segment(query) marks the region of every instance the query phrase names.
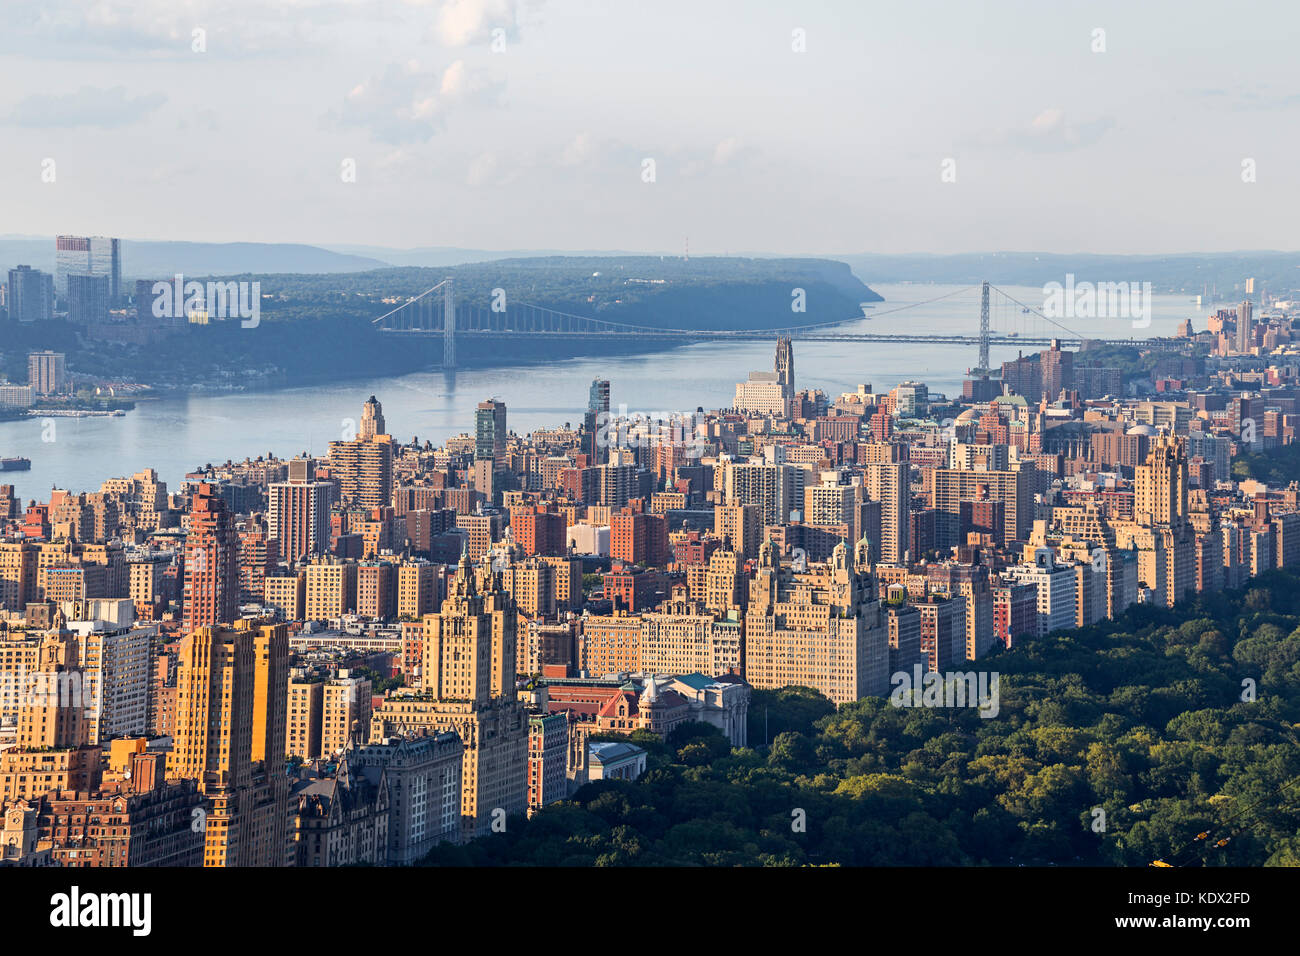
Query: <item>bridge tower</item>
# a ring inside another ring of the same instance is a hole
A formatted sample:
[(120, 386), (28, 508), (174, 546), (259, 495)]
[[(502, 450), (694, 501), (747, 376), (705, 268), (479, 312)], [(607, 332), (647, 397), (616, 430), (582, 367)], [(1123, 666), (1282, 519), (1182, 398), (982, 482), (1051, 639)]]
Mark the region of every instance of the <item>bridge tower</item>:
[(443, 369), (455, 369), (457, 359), (455, 333), (456, 329), (455, 306), (453, 286), (453, 279), (449, 277), (443, 282)]
[(985, 280), (982, 284), (979, 341), (979, 350), (978, 365), (981, 370), (989, 371), (990, 359), (989, 348), (990, 326), (989, 303), (990, 284)]

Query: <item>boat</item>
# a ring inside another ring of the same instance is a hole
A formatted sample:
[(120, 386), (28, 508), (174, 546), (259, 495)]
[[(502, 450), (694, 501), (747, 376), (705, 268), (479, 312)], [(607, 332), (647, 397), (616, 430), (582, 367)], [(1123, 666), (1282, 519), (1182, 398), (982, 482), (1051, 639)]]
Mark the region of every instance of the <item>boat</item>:
[(0, 458), (0, 471), (11, 471), (30, 470), (31, 466), (31, 460), (24, 457), (12, 457), (8, 458)]

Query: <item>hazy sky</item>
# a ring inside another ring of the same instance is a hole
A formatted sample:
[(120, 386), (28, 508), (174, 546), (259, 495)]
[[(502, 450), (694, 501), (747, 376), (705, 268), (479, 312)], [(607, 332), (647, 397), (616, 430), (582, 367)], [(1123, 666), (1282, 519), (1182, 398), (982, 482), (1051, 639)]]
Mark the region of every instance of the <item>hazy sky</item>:
[[(689, 235), (691, 254), (1031, 251), (1154, 252), (1295, 248), (1300, 193), (1300, 90), (1296, 85), (1300, 7), (1293, 2), (1163, 2), (759, 0), (83, 0), (2, 0), (0, 24), (0, 234), (106, 234), (138, 239), (677, 250)], [(956, 182), (941, 181), (946, 159), (955, 160)], [(1254, 160), (1256, 182), (1242, 182), (1244, 160)], [(54, 160), (54, 183), (41, 181), (46, 159)], [(642, 181), (645, 159), (654, 159), (654, 182)], [(344, 161), (355, 161), (355, 182), (344, 182)], [(1096, 29), (1104, 30), (1105, 52), (1093, 52)], [(194, 52), (200, 27), (207, 50)]]

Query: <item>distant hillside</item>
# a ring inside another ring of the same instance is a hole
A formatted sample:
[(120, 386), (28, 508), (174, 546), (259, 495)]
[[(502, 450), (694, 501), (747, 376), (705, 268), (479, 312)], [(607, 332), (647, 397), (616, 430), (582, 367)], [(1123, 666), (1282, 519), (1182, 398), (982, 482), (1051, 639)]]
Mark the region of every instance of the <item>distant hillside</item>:
[(406, 249), (361, 245), (328, 245), (323, 248), (339, 253), (372, 258), (400, 267), (444, 267), (521, 258), (569, 256), (636, 256), (645, 254), (614, 250), (583, 250), (571, 251), (547, 249), (488, 250), (452, 247), (426, 247)]
[(985, 280), (995, 283), (1037, 286), (1052, 281), (1063, 282), (1065, 274), (1073, 273), (1078, 281), (1150, 282), (1156, 292), (1178, 291), (1196, 295), (1208, 286), (1229, 297), (1235, 291), (1244, 290), (1244, 279), (1255, 276), (1258, 285), (1276, 293), (1300, 289), (1300, 253), (1262, 251), (1213, 254), (1177, 254), (1156, 256), (1022, 253), (1018, 252), (979, 253), (943, 256), (858, 254), (839, 257), (861, 275), (879, 283), (904, 282), (974, 283)]
[[(264, 318), (270, 321), (302, 321), (331, 310), (374, 318), (396, 303), (425, 291), (449, 275), (454, 277), (457, 300), (489, 306), (495, 289), (504, 289), (509, 304), (527, 304), (617, 322), (667, 328), (771, 328), (850, 319), (860, 315), (859, 303), (883, 301), (880, 296), (860, 281), (845, 263), (816, 259), (754, 259), (709, 257), (686, 260), (679, 257), (622, 256), (562, 256), (510, 259), (440, 268), (397, 268), (341, 275), (240, 275), (259, 280), (265, 297)], [(798, 313), (791, 309), (794, 289), (803, 289), (806, 309)]]
[(126, 276), (146, 278), (181, 272), (188, 275), (254, 272), (272, 272), (329, 274), (353, 272), (386, 267), (389, 263), (368, 257), (341, 254), (306, 244), (156, 242), (125, 240), (123, 244), (123, 271)]
[[(191, 275), (268, 272), (324, 274), (353, 272), (388, 267), (390, 263), (378, 259), (335, 252), (311, 245), (275, 243), (204, 243), (161, 241), (142, 241), (126, 239), (122, 244), (122, 266), (124, 279), (155, 278), (181, 273)], [(54, 239), (0, 239), (0, 271), (6, 272), (18, 264), (26, 264), (52, 273), (55, 265)]]

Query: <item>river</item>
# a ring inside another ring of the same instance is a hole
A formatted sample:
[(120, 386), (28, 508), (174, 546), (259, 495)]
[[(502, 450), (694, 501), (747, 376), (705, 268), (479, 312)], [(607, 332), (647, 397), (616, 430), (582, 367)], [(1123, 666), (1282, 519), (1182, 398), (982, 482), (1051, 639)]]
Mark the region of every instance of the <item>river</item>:
[[(31, 458), (31, 471), (0, 472), (0, 484), (11, 483), (24, 498), (46, 499), (51, 486), (76, 491), (96, 491), (102, 481), (153, 467), (174, 491), (185, 474), (202, 464), (271, 453), (284, 457), (304, 452), (320, 455), (360, 416), (362, 403), (373, 393), (382, 402), (388, 430), (400, 441), (432, 439), (436, 443), (473, 428), (475, 404), (491, 396), (507, 403), (509, 427), (516, 432), (580, 422), (592, 378), (609, 378), (613, 408), (626, 405), (629, 413), (671, 413), (731, 405), (735, 385), (752, 370), (773, 368), (773, 342), (714, 342), (640, 356), (581, 358), (519, 369), (470, 369), (448, 374), (439, 371), (326, 383), (310, 387), (228, 393), (203, 392), (145, 399), (123, 417), (34, 419), (0, 423), (0, 455)], [(965, 370), (977, 362), (975, 347), (794, 342), (796, 388), (820, 388), (833, 397), (864, 382), (881, 392), (905, 380), (925, 381), (933, 392), (959, 395)], [(894, 314), (890, 310), (958, 291), (964, 287), (921, 284), (871, 284), (884, 298), (863, 321), (842, 326), (843, 330), (978, 333), (979, 289)], [(1206, 313), (1183, 294), (1154, 295), (1151, 326), (1136, 330), (1128, 319), (1062, 319), (1066, 326), (1099, 339), (1173, 335), (1178, 323), (1192, 317), (1196, 330), (1204, 330)], [(1049, 334), (1042, 321), (1009, 304), (994, 308), (992, 328), (1030, 335)], [(1041, 288), (1005, 287), (1009, 295), (1042, 310), (1044, 298)], [(993, 348), (992, 364), (1015, 357), (1015, 348)]]

